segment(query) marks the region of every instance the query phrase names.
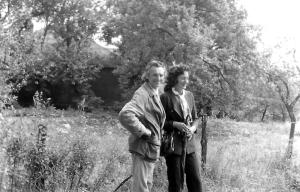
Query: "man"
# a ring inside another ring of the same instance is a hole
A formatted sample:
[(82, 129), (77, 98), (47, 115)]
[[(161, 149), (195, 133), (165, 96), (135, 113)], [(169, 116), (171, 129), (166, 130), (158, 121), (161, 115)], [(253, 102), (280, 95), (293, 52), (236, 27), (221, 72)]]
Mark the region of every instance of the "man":
[(129, 138), (129, 150), (132, 155), (132, 170), (133, 182), (131, 192), (150, 192), (152, 187), (153, 173), (155, 165), (155, 161), (159, 158), (160, 154), (161, 136), (161, 130), (165, 120), (165, 113), (162, 105), (160, 101), (158, 90), (161, 84), (163, 83), (165, 75), (165, 69), (164, 64), (158, 61), (150, 61), (148, 64), (142, 78), (145, 82), (141, 87), (137, 89), (132, 98), (122, 109), (119, 114), (119, 119), (121, 123), (131, 134)]

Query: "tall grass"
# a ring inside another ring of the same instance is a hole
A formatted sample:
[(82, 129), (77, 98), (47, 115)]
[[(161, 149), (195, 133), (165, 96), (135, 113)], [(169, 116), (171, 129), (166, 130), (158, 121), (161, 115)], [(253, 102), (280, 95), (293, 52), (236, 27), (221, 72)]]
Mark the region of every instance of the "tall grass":
[(252, 192), (273, 191), (275, 192), (299, 190), (300, 186), (293, 186), (292, 182), (289, 177), (289, 172), (298, 172), (292, 162), (287, 162), (284, 158), (285, 151), (288, 141), (288, 127), (282, 124), (276, 123), (239, 123), (231, 121), (222, 121), (214, 120), (209, 123), (210, 131), (210, 138), (208, 146), (208, 152), (207, 169), (205, 173), (205, 178), (207, 182), (207, 191), (246, 191)]
[[(4, 113), (4, 119), (0, 120), (0, 187), (1, 191), (92, 191), (108, 192), (112, 191), (126, 178), (130, 175), (131, 165), (131, 157), (129, 153), (127, 144), (128, 134), (120, 125), (115, 114), (102, 111), (87, 114), (76, 111), (60, 111), (52, 109), (45, 110), (33, 108), (22, 111)], [(233, 191), (295, 191), (299, 190), (298, 180), (299, 172), (299, 166), (292, 161), (288, 162), (283, 159), (288, 139), (288, 125), (276, 123), (249, 123), (210, 119), (208, 123), (208, 153), (206, 170), (202, 172), (203, 181), (206, 191), (220, 192)], [(153, 192), (167, 192), (166, 164), (162, 157), (158, 162), (154, 174)], [(45, 144), (42, 150), (38, 147), (39, 124), (45, 125), (47, 129)], [(131, 179), (118, 190), (125, 192), (130, 192)], [(198, 154), (200, 154), (200, 141), (198, 141)]]

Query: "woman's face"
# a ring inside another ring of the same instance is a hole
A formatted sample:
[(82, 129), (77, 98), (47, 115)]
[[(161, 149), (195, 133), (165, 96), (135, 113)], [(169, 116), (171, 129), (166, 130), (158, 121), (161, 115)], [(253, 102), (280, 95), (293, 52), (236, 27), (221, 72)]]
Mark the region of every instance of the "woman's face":
[(180, 90), (181, 89), (186, 89), (187, 86), (189, 82), (189, 74), (186, 70), (185, 72), (177, 77), (177, 85), (176, 83), (175, 87)]

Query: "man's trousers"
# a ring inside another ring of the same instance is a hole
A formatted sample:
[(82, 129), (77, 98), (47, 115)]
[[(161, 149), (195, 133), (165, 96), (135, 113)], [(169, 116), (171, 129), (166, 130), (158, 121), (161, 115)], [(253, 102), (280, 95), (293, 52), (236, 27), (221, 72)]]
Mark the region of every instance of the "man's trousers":
[(152, 187), (153, 179), (153, 174), (155, 166), (155, 162), (148, 161), (144, 160), (142, 156), (132, 153), (132, 173), (133, 181), (132, 183), (131, 192), (150, 192)]

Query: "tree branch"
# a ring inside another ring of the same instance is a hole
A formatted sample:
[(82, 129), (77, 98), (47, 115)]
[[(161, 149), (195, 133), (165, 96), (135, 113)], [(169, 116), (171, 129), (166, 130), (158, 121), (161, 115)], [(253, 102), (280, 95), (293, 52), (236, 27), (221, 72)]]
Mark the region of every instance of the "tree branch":
[(43, 50), (43, 48), (47, 34), (49, 29), (49, 25), (50, 25), (48, 22), (49, 18), (47, 16), (46, 20), (46, 24), (43, 35), (41, 45), (41, 50)]
[(5, 21), (5, 20), (8, 16), (10, 14), (11, 2), (12, 1), (8, 0), (7, 3), (8, 3), (7, 7), (7, 11), (4, 16), (4, 17), (0, 19), (1, 23), (3, 21)]
[(289, 96), (290, 98), (290, 93), (289, 88), (287, 82), (280, 77), (278, 77), (279, 81), (280, 79), (286, 89), (286, 99), (288, 102)]
[(221, 70), (221, 68), (211, 63), (202, 57), (201, 56), (202, 61), (207, 64), (210, 68), (214, 70), (215, 69), (222, 78), (229, 86), (232, 90), (236, 90), (234, 88), (229, 81), (224, 75)]
[(9, 63), (7, 61), (7, 49), (5, 49), (4, 53), (4, 57), (2, 61), (1, 59), (0, 62), (2, 65), (1, 67), (0, 65), (0, 69), (1, 71), (8, 70), (9, 70)]
[(300, 98), (300, 92), (292, 102), (291, 105), (293, 108), (297, 102)]
[[(290, 93), (289, 89), (288, 84), (283, 78), (278, 75), (270, 74), (272, 73), (267, 73), (268, 76), (270, 81), (274, 82), (278, 90), (278, 92), (282, 101), (286, 104), (287, 103), (288, 105), (289, 96), (290, 98)], [(286, 94), (285, 97), (282, 89), (280, 85), (279, 86), (279, 81), (281, 81), (284, 86), (286, 90)]]
[(5, 71), (9, 70), (9, 64), (5, 61), (1, 61), (0, 63), (4, 65), (0, 66), (0, 71)]
[(288, 104), (288, 102), (285, 97), (284, 97), (282, 92), (283, 92), (280, 86), (280, 85), (275, 82), (276, 85), (278, 90), (279, 95), (283, 103), (286, 105)]
[(154, 30), (158, 30), (159, 31), (167, 34), (175, 40), (176, 43), (177, 41), (173, 34), (167, 30), (163, 28), (157, 26)]

